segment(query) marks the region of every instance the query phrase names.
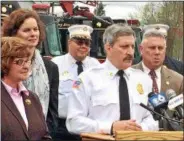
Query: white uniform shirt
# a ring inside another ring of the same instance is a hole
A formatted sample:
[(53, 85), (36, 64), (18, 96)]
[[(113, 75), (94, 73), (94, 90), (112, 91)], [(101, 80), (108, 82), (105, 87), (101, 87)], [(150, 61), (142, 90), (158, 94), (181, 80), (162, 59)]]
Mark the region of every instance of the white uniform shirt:
[[(104, 63), (94, 68), (88, 70), (80, 75), (78, 81), (75, 82), (73, 86), (73, 93), (69, 100), (68, 114), (66, 124), (68, 131), (74, 133), (78, 134), (86, 132), (109, 133), (113, 122), (120, 119), (119, 94), (119, 76), (117, 75), (118, 69), (113, 66), (107, 59)], [(141, 126), (143, 130), (158, 130), (158, 122), (154, 120), (150, 112), (140, 106), (139, 103), (141, 102), (147, 105), (148, 93), (151, 92), (152, 83), (148, 76), (141, 71), (134, 69), (130, 68), (126, 70), (124, 76), (126, 80), (128, 88), (129, 93), (130, 107), (130, 113), (131, 119), (135, 119), (137, 123)]]
[[(157, 77), (156, 78), (156, 82), (158, 87), (159, 93), (161, 90), (161, 67), (159, 67), (159, 68), (155, 70), (156, 75)], [(150, 70), (148, 67), (147, 68), (143, 62), (142, 61), (143, 70), (149, 77), (151, 80), (152, 81), (150, 74), (149, 76)]]
[[(76, 80), (78, 75), (77, 70), (78, 67), (76, 63), (76, 61), (69, 53), (67, 54), (62, 56), (54, 57), (52, 60), (54, 63), (58, 65), (59, 71), (59, 93), (58, 100), (59, 98), (58, 105), (58, 109), (59, 117), (62, 118), (66, 118), (67, 116), (68, 103), (68, 99), (71, 93), (73, 82), (75, 80)], [(95, 66), (100, 64), (98, 60), (94, 58), (88, 56), (82, 61), (83, 65), (83, 72), (91, 67)]]

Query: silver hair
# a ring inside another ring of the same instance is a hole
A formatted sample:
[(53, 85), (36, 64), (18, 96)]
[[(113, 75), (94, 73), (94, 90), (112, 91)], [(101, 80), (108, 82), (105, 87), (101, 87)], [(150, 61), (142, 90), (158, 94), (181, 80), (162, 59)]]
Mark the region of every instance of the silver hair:
[(133, 35), (135, 38), (135, 33), (130, 26), (125, 25), (121, 24), (114, 24), (110, 26), (106, 28), (106, 29), (103, 35), (103, 42), (104, 44), (108, 43), (112, 45), (113, 45), (117, 38), (121, 36), (129, 36)]
[(160, 37), (166, 39), (166, 37), (163, 33), (158, 30), (153, 30), (151, 31), (145, 32), (143, 35), (143, 41), (145, 38), (152, 37)]

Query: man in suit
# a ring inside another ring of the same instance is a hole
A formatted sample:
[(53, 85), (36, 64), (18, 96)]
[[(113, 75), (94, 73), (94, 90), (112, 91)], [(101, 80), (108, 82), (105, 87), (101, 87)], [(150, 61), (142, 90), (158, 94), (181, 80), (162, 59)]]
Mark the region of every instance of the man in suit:
[[(165, 92), (169, 89), (173, 89), (178, 95), (182, 93), (183, 93), (183, 76), (180, 74), (168, 68), (164, 65), (163, 64), (165, 57), (167, 45), (166, 47), (166, 41), (165, 37), (167, 36), (167, 31), (169, 27), (166, 25), (161, 25), (155, 24), (157, 25), (150, 25), (148, 26), (144, 29), (145, 33), (144, 33), (142, 42), (140, 46), (140, 50), (142, 57), (142, 61), (136, 65), (133, 66), (133, 68), (136, 68), (141, 70), (150, 76), (150, 80), (151, 79), (153, 83), (152, 87), (152, 91), (155, 93)], [(162, 128), (163, 127), (162, 120), (160, 120), (160, 128)], [(168, 110), (168, 114), (172, 117), (172, 112)], [(166, 125), (168, 129), (166, 130), (173, 130), (168, 126), (170, 125)]]
[(150, 25), (145, 28), (142, 42), (140, 46), (140, 52), (142, 56), (142, 61), (136, 65), (132, 66), (135, 68), (140, 69), (149, 75), (151, 79), (150, 71), (152, 70), (155, 72), (156, 76), (156, 81), (158, 92), (165, 92), (169, 89), (173, 89), (177, 94), (179, 94), (183, 93), (183, 76), (180, 74), (168, 68), (164, 65), (163, 64), (165, 57), (167, 45), (166, 47), (166, 41), (165, 37), (167, 36), (167, 31), (169, 27), (166, 25), (157, 24), (153, 25)]
[(45, 57), (42, 58), (45, 65), (49, 80), (50, 91), (50, 95), (49, 104), (48, 112), (46, 120), (47, 124), (50, 134), (54, 140), (55, 138), (56, 132), (58, 125), (58, 94), (59, 78), (59, 73), (57, 65), (51, 61), (47, 58), (43, 58)]

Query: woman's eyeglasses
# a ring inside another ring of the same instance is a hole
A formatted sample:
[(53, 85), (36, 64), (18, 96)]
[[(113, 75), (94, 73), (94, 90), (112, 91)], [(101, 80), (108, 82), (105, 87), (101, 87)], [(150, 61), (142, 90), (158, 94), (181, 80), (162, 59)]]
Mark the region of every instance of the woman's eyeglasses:
[(32, 63), (32, 60), (28, 60), (26, 61), (22, 59), (17, 59), (13, 61), (13, 63), (20, 66), (24, 66), (26, 63), (29, 67)]
[(82, 46), (84, 44), (89, 47), (91, 45), (91, 41), (88, 39), (82, 39), (74, 38), (70, 40), (74, 41), (77, 45)]

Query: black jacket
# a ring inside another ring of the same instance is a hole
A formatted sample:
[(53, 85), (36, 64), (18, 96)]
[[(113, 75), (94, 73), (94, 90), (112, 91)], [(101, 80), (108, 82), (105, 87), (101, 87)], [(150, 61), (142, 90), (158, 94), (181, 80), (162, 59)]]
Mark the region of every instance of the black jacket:
[(52, 132), (55, 132), (57, 130), (58, 122), (58, 94), (59, 78), (59, 73), (57, 65), (53, 62), (49, 60), (48, 59), (43, 57), (44, 65), (45, 63), (46, 70), (48, 74), (50, 90), (50, 94), (49, 107), (47, 116), (46, 120), (49, 130), (52, 136)]

